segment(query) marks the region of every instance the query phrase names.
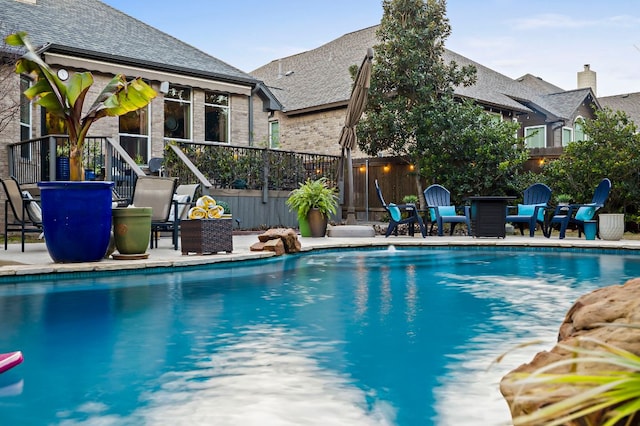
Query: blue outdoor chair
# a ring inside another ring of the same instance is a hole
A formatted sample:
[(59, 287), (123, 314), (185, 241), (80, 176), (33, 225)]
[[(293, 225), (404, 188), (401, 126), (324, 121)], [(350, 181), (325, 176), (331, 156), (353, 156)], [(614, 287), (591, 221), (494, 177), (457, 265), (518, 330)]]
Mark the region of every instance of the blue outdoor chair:
[[(523, 194), (523, 203), (516, 206), (507, 206), (506, 223), (517, 223), (520, 230), (521, 235), (524, 235), (524, 225), (527, 224), (529, 228), (530, 237), (534, 237), (538, 222), (541, 226), (544, 233), (545, 210), (551, 197), (552, 190), (546, 185), (542, 183), (537, 183), (528, 187)], [(515, 209), (515, 214), (510, 214)]]
[(612, 186), (611, 182), (608, 178), (604, 178), (597, 187), (592, 198), (591, 203), (583, 204), (572, 204), (568, 206), (557, 206), (550, 220), (546, 227), (545, 233), (545, 237), (550, 238), (553, 224), (560, 224), (560, 231), (559, 238), (564, 240), (567, 227), (572, 223), (577, 225), (580, 237), (583, 231), (585, 221), (592, 220), (597, 210), (603, 207), (609, 195)]
[[(389, 214), (389, 225), (386, 232), (385, 237), (388, 237), (393, 231), (397, 236), (397, 228), (399, 224), (409, 224), (409, 235), (414, 236), (414, 224), (418, 223), (423, 238), (426, 237), (426, 229), (422, 219), (419, 214), (415, 204), (407, 204), (397, 205), (392, 203), (386, 204), (382, 195), (377, 179), (376, 178), (375, 184), (377, 195), (380, 201)], [(408, 213), (406, 218), (402, 218), (402, 212), (403, 210)]]
[(450, 192), (442, 186), (437, 184), (433, 184), (423, 191), (430, 215), (431, 223), (430, 234), (433, 230), (434, 223), (438, 226), (438, 236), (443, 236), (443, 227), (444, 223), (450, 223), (450, 235), (453, 235), (454, 229), (457, 223), (465, 223), (467, 226), (467, 231), (471, 234), (470, 215), (470, 210), (469, 206), (464, 206), (464, 215), (457, 214), (456, 206), (451, 206), (450, 197)]

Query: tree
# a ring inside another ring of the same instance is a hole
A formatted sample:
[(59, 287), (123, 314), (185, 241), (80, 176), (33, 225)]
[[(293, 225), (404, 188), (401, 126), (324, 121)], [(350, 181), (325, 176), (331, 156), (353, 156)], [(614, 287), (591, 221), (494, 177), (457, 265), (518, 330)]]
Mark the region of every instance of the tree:
[(455, 203), (459, 205), (464, 203), (464, 197), (471, 195), (501, 195), (521, 193), (527, 182), (523, 169), (529, 155), (522, 139), (513, 138), (520, 125), (497, 119), (484, 112), (483, 108), (470, 101), (460, 102), (453, 100), (448, 105), (441, 102), (444, 106), (444, 113), (439, 117), (434, 118), (440, 123), (435, 127), (438, 131), (438, 136), (430, 136), (429, 143), (422, 152), (418, 163), (423, 174), (428, 177), (437, 178), (438, 183), (450, 189)]
[(157, 94), (141, 77), (128, 81), (125, 75), (121, 74), (114, 76), (99, 94), (87, 112), (83, 115), (85, 97), (94, 82), (91, 72), (77, 72), (65, 84), (39, 55), (36, 49), (29, 40), (25, 32), (18, 32), (5, 37), (5, 42), (12, 46), (24, 47), (26, 51), (16, 63), (15, 72), (19, 74), (27, 74), (33, 77), (35, 83), (24, 92), (25, 96), (44, 108), (52, 115), (63, 120), (66, 124), (70, 145), (70, 168), (71, 180), (82, 180), (84, 176), (82, 156), (85, 139), (92, 124), (99, 119), (109, 116), (116, 117), (145, 107)]
[(605, 108), (595, 111), (595, 118), (586, 120), (584, 126), (587, 140), (572, 142), (566, 147), (560, 157), (544, 166), (542, 171), (547, 181), (554, 183), (554, 192), (572, 194), (575, 202), (590, 202), (595, 187), (602, 178), (607, 177), (612, 181), (612, 190), (604, 208), (608, 211), (637, 212), (640, 195), (640, 138), (637, 127), (625, 112)]
[(4, 22), (0, 21), (0, 56), (0, 133), (11, 123), (17, 121), (20, 113), (20, 100), (19, 96), (11, 95), (17, 91), (17, 79), (13, 69), (20, 55), (18, 50), (8, 45), (4, 42), (4, 35), (9, 33), (8, 26)]
[(372, 156), (384, 151), (406, 158), (418, 167), (416, 182), (418, 194), (422, 194), (421, 176), (451, 188), (454, 199), (471, 194), (484, 194), (496, 189), (498, 183), (511, 182), (503, 179), (523, 164), (526, 159), (524, 147), (513, 138), (514, 128), (511, 123), (495, 123), (478, 107), (455, 100), (454, 89), (459, 86), (468, 86), (475, 83), (476, 71), (474, 66), (459, 67), (454, 61), (445, 64), (445, 40), (452, 32), (446, 15), (446, 0), (383, 0), (384, 13), (377, 35), (380, 43), (373, 48), (376, 52), (366, 112), (358, 127), (359, 147)]

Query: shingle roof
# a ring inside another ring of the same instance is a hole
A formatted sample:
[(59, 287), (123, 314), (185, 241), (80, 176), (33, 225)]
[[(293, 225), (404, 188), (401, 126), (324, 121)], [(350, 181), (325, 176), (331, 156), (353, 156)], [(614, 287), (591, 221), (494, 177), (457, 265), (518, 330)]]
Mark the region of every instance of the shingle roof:
[(625, 111), (630, 118), (638, 125), (640, 125), (640, 93), (636, 92), (637, 93), (632, 93), (598, 98), (599, 103), (603, 108), (608, 107), (615, 111), (618, 110)]
[[(346, 104), (351, 93), (352, 81), (347, 68), (361, 63), (367, 49), (378, 44), (376, 33), (378, 25), (347, 34), (315, 49), (295, 55), (275, 60), (251, 72), (253, 76), (264, 81), (283, 104), (286, 112), (293, 112), (321, 108), (334, 105)], [(474, 65), (477, 70), (477, 83), (470, 87), (459, 87), (454, 92), (459, 96), (472, 98), (485, 105), (525, 112), (532, 111), (527, 105), (536, 105), (559, 117), (572, 118), (569, 109), (580, 104), (590, 91), (586, 89), (562, 96), (557, 95), (562, 89), (528, 74), (517, 81), (447, 49), (443, 60), (447, 62), (452, 60), (461, 66)], [(580, 96), (584, 97), (577, 101)]]
[(114, 58), (128, 58), (134, 63), (155, 64), (182, 72), (189, 70), (194, 74), (216, 77), (225, 77), (230, 80), (247, 83), (254, 83), (255, 79), (246, 73), (230, 65), (97, 0), (37, 0), (36, 5), (14, 0), (0, 0), (2, 32), (17, 31), (26, 31), (35, 46), (49, 43), (71, 49), (91, 52)]
[(583, 88), (574, 90), (544, 95), (542, 97), (545, 107), (558, 116), (567, 119), (571, 119), (582, 102), (586, 99), (590, 99), (592, 96), (592, 91), (588, 88)]
[(548, 82), (539, 77), (535, 76), (531, 74), (526, 74), (521, 77), (516, 79), (519, 82), (529, 87), (537, 92), (550, 94), (553, 93), (563, 92), (563, 89)]
[(323, 105), (330, 105), (338, 103), (346, 103), (350, 95), (353, 81), (348, 70), (351, 65), (359, 66), (367, 53), (367, 49), (375, 44), (375, 31), (377, 26), (347, 34), (331, 42), (312, 50), (295, 55), (275, 60), (249, 74), (264, 81), (284, 106), (286, 111), (296, 111)]

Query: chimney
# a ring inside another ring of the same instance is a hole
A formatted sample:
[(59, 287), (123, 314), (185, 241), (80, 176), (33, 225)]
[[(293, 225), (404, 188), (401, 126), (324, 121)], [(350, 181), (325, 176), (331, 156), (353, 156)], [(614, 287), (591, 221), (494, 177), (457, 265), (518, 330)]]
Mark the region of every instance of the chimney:
[(590, 64), (584, 64), (584, 70), (577, 73), (577, 83), (578, 89), (587, 88), (591, 88), (595, 95), (597, 96), (597, 85), (596, 72), (590, 69)]

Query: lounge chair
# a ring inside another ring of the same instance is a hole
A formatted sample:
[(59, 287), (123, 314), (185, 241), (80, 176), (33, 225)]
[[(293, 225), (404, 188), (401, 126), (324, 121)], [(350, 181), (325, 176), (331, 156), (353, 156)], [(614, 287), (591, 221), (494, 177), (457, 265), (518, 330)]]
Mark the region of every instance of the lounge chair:
[[(174, 194), (173, 198), (174, 202), (177, 202), (178, 216), (179, 219), (182, 220), (186, 219), (188, 215), (188, 207), (195, 202), (196, 193), (200, 185), (201, 184), (185, 184), (181, 185), (178, 185)], [(174, 214), (174, 206), (173, 206), (170, 214), (170, 218), (173, 218)]]
[(538, 222), (544, 234), (544, 228), (545, 210), (551, 197), (552, 190), (546, 185), (542, 183), (537, 183), (528, 187), (523, 194), (523, 203), (516, 206), (507, 206), (506, 223), (517, 223), (520, 230), (521, 235), (524, 235), (524, 225), (528, 224), (530, 237), (534, 237)]
[[(28, 192), (21, 189), (17, 180), (12, 177), (6, 179), (2, 179), (2, 183), (7, 199), (5, 200), (4, 217), (5, 225), (4, 234), (5, 238), (4, 245), (6, 251), (8, 248), (8, 231), (19, 231), (21, 234), (22, 253), (25, 251), (25, 237), (27, 233), (37, 233), (39, 234), (43, 232), (42, 223), (42, 218), (40, 208), (36, 200), (32, 198)], [(9, 216), (9, 207), (11, 210), (11, 219)]]
[(445, 188), (438, 184), (433, 184), (423, 191), (430, 215), (431, 226), (429, 232), (432, 233), (434, 224), (438, 226), (438, 236), (443, 236), (444, 224), (450, 222), (450, 235), (453, 235), (455, 227), (457, 223), (466, 223), (469, 234), (471, 232), (470, 217), (470, 209), (468, 205), (463, 207), (463, 214), (459, 214), (457, 206), (451, 205), (450, 196), (450, 192)]
[[(392, 203), (386, 204), (381, 191), (377, 180), (375, 180), (375, 184), (377, 195), (381, 203), (389, 215), (389, 224), (385, 236), (388, 237), (392, 232), (397, 236), (398, 225), (403, 224), (409, 224), (409, 235), (414, 237), (414, 224), (418, 223), (423, 238), (426, 237), (426, 229), (422, 219), (419, 214), (415, 204), (405, 204), (397, 205)], [(402, 218), (402, 214), (403, 210), (407, 213), (407, 217)]]
[(594, 194), (590, 203), (582, 204), (572, 204), (568, 206), (557, 206), (553, 214), (546, 227), (545, 233), (545, 237), (550, 238), (554, 224), (560, 224), (560, 229), (559, 239), (564, 239), (567, 228), (572, 223), (577, 225), (580, 237), (583, 231), (585, 221), (592, 220), (597, 210), (603, 207), (609, 195), (612, 186), (611, 181), (607, 178), (603, 178), (595, 189)]
[(152, 207), (151, 230), (151, 236), (150, 247), (153, 248), (158, 246), (159, 232), (164, 229), (170, 229), (172, 233), (172, 242), (176, 251), (178, 247), (179, 217), (170, 218), (171, 209), (173, 205), (174, 211), (178, 211), (178, 203), (173, 199), (177, 183), (177, 178), (143, 176), (139, 176), (136, 181), (134, 188), (132, 199), (132, 204), (136, 207)]

